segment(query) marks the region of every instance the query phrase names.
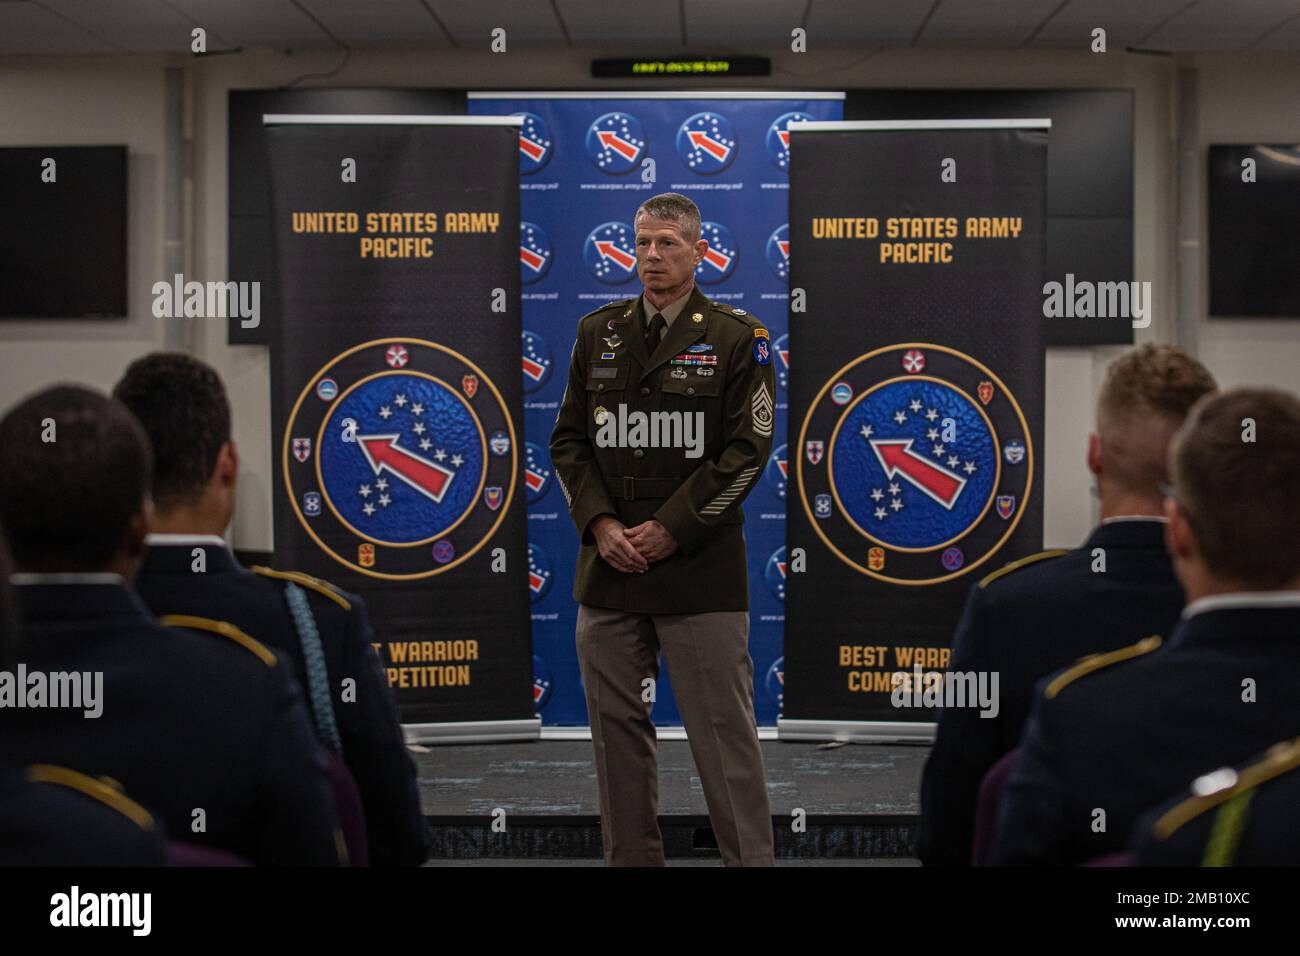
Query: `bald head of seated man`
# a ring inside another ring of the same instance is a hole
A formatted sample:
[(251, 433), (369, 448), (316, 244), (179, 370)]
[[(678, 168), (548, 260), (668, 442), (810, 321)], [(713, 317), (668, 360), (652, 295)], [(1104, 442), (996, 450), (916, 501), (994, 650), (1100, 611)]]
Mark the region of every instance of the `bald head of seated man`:
[(1151, 635), (1129, 647), (1092, 657), (1045, 680), (1002, 797), (993, 862), (1009, 864), (1074, 864), (1122, 850), (1139, 816), (1197, 777), (1247, 760), (1300, 730), (1300, 508), (1300, 402), (1291, 394), (1265, 388), (1239, 388), (1201, 400), (1171, 444), (1165, 537), (1188, 602), (1171, 636)]
[(0, 421), (0, 522), (13, 550), (22, 639), (21, 664), (28, 676), (26, 699), (0, 722), (0, 753), (16, 766), (59, 765), (102, 780), (107, 778), (159, 816), (172, 839), (223, 849), (258, 864), (321, 865), (339, 863), (332, 794), (301, 696), (287, 669), (271, 651), (227, 624), (194, 620), (195, 630), (166, 627), (141, 602), (130, 583), (143, 556), (150, 513), (151, 450), (141, 426), (121, 404), (86, 388), (56, 385), (25, 399)]
[(923, 776), (919, 855), (926, 865), (969, 865), (972, 861), (977, 796), (982, 778), (1020, 739), (1038, 680), (1083, 656), (1117, 649), (1153, 633), (1170, 634), (1183, 604), (1183, 594), (1165, 549), (1162, 483), (1167, 480), (1166, 458), (1170, 441), (1195, 402), (1215, 389), (1215, 380), (1202, 364), (1174, 346), (1148, 344), (1128, 351), (1111, 364), (1097, 402), (1096, 427), (1086, 446), (1086, 465), (1095, 480), (1101, 522), (1079, 548), (1050, 550), (1015, 562), (985, 577), (972, 589), (954, 637), (950, 667), (954, 672), (998, 674), (996, 711), (954, 707), (940, 712), (936, 740)]

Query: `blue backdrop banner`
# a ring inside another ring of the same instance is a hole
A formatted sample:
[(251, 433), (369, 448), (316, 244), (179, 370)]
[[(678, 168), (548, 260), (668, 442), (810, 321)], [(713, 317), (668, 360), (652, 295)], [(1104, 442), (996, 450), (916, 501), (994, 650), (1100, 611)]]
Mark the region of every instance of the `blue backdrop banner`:
[[(520, 115), (520, 261), (523, 307), (522, 358), (535, 703), (546, 725), (586, 725), (587, 717), (574, 644), (577, 607), (571, 595), (578, 540), (555, 482), (547, 449), (561, 398), (578, 318), (606, 302), (641, 293), (635, 267), (633, 216), (638, 205), (650, 196), (669, 191), (686, 194), (699, 205), (709, 249), (695, 276), (707, 296), (746, 308), (770, 330), (775, 348), (778, 392), (775, 447), (763, 481), (745, 502), (751, 599), (750, 650), (754, 665), (756, 715), (760, 724), (775, 725), (782, 703), (787, 452), (785, 412), (790, 353), (787, 345), (790, 122), (842, 119), (843, 93), (763, 93), (470, 93), (468, 110), (475, 115)], [(668, 673), (660, 682), (653, 717), (658, 726), (681, 724)]]

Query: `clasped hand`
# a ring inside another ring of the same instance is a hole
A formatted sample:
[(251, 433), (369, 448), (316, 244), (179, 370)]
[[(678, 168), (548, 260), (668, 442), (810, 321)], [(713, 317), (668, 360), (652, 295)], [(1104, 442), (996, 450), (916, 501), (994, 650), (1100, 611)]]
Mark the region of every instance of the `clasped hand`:
[(677, 541), (660, 522), (652, 519), (630, 528), (611, 515), (601, 515), (593, 521), (592, 530), (601, 557), (614, 568), (625, 573), (643, 573), (649, 569), (650, 563), (669, 557), (677, 548)]

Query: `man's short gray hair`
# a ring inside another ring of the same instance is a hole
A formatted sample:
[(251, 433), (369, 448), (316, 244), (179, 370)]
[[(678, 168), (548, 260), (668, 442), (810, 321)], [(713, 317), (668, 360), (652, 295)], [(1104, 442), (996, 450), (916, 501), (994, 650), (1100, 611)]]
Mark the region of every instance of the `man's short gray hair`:
[(687, 241), (692, 243), (701, 238), (702, 232), (700, 212), (696, 204), (688, 197), (677, 193), (669, 192), (649, 198), (639, 206), (634, 217), (634, 229), (638, 220), (643, 216), (671, 222), (677, 225)]

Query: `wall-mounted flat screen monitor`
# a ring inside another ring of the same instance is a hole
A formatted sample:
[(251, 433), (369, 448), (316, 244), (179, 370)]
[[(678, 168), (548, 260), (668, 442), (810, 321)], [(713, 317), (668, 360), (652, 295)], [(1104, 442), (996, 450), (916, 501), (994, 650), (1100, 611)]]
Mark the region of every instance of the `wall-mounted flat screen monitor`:
[(1210, 315), (1225, 317), (1300, 317), (1300, 200), (1300, 145), (1213, 145), (1209, 146), (1208, 209)]
[(109, 319), (127, 316), (127, 151), (126, 146), (0, 147), (0, 318)]

